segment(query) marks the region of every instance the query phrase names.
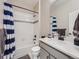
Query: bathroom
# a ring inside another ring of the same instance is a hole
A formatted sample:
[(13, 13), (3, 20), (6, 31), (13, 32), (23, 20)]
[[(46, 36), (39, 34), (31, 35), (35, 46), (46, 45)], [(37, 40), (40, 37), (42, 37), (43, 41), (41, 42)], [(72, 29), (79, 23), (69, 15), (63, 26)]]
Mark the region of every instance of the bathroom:
[[(77, 0), (0, 0), (0, 59), (79, 59), (79, 49), (78, 44), (74, 43), (75, 36), (73, 35), (73, 31), (74, 29), (72, 28), (76, 27), (75, 25), (74, 27), (75, 21), (77, 18), (79, 11), (79, 1)], [(3, 42), (7, 39), (5, 38), (7, 34), (5, 34), (4, 28), (5, 30), (5, 25), (8, 29), (9, 27), (4, 24), (2, 23), (4, 23), (4, 19), (7, 18), (5, 19), (9, 18), (4, 16), (6, 15), (3, 13), (5, 8), (5, 10), (9, 10), (9, 8), (5, 7), (4, 1), (5, 2), (9, 4), (13, 7), (10, 11), (13, 10), (12, 13), (13, 11), (13, 19), (14, 25), (13, 25), (15, 40), (15, 51), (13, 51), (14, 53), (6, 55), (4, 55), (5, 48), (3, 47), (7, 45)], [(55, 24), (56, 23), (54, 27), (53, 27), (53, 23), (50, 22), (54, 22), (52, 21), (55, 20)], [(55, 30), (53, 28), (56, 27)], [(78, 41), (77, 43), (79, 43)], [(12, 55), (14, 56), (11, 56)]]

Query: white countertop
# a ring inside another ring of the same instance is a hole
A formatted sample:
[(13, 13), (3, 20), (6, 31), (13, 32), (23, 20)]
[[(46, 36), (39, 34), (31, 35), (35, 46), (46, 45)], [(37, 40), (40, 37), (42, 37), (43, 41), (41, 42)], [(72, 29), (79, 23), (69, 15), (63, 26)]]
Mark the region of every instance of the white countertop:
[(51, 46), (52, 47), (53, 47), (62, 52), (70, 56), (71, 56), (76, 59), (79, 59), (79, 46), (77, 46), (70, 42), (65, 40), (65, 41), (58, 40), (57, 38), (43, 38), (45, 39), (41, 39), (39, 40)]

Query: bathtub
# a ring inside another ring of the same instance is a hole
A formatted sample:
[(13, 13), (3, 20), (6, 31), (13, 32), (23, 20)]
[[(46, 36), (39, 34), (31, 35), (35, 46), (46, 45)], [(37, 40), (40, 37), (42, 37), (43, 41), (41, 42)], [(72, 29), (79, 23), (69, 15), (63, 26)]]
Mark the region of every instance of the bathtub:
[(18, 49), (16, 49), (14, 57), (14, 59), (17, 59), (28, 54), (30, 57), (32, 59), (31, 50), (31, 48), (34, 46), (32, 45), (28, 45), (27, 47), (23, 47)]

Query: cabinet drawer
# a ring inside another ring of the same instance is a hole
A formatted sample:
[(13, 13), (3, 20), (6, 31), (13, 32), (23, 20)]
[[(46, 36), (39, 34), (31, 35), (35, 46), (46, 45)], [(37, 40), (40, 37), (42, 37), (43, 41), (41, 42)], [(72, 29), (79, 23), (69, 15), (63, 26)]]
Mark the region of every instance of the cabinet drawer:
[(73, 59), (68, 56), (62, 53), (50, 46), (42, 42), (40, 42), (40, 47), (45, 49), (47, 51), (52, 55), (56, 57), (58, 59)]

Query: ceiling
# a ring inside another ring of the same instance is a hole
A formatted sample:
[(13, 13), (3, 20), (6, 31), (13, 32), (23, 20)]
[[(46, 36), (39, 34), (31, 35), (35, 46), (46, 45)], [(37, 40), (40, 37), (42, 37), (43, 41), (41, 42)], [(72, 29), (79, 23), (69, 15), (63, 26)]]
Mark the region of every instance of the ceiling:
[(29, 9), (33, 9), (38, 2), (40, 0), (10, 0), (11, 3), (15, 5), (23, 7)]

